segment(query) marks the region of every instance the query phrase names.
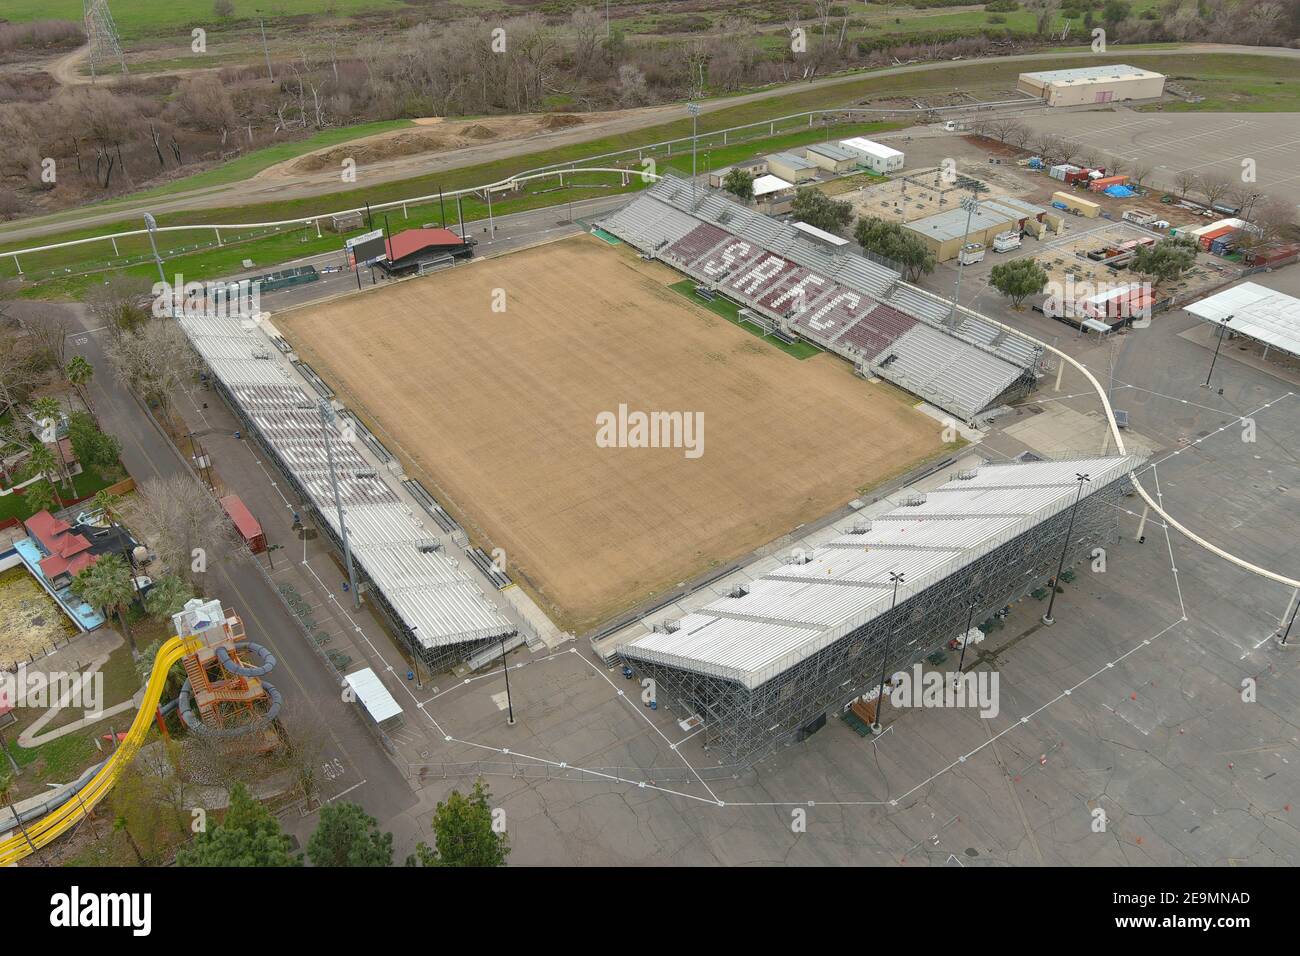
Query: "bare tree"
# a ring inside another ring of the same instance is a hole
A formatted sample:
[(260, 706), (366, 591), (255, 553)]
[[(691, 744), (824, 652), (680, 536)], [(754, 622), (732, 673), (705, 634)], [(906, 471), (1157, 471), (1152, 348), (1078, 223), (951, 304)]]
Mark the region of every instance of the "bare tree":
[(202, 583), (210, 562), (238, 547), (238, 540), (226, 515), (210, 492), (193, 475), (175, 474), (167, 477), (146, 479), (141, 485), (139, 497), (132, 516), (133, 525), (149, 543), (166, 570), (187, 581), (198, 591), (202, 591)]
[(169, 415), (173, 392), (193, 379), (200, 369), (200, 362), (181, 329), (175, 322), (154, 318), (135, 328), (123, 331), (106, 345), (106, 357), (116, 373), (146, 401), (156, 402)]
[(151, 291), (151, 285), (148, 281), (119, 273), (112, 276), (104, 282), (87, 289), (85, 301), (95, 319), (115, 332), (140, 326), (148, 317), (149, 313), (145, 306)]
[(1176, 172), (1173, 177), (1174, 184), (1180, 199), (1185, 199), (1187, 195), (1196, 184), (1198, 180), (1198, 175), (1193, 171), (1189, 169)]
[(1152, 168), (1148, 163), (1138, 162), (1131, 167), (1130, 173), (1130, 177), (1136, 184), (1143, 185), (1150, 176), (1152, 172)]
[(1210, 172), (1199, 177), (1198, 184), (1200, 192), (1206, 199), (1208, 204), (1212, 206), (1219, 202), (1233, 187), (1233, 183), (1226, 175)]
[(65, 307), (51, 303), (35, 303), (25, 311), (19, 321), (20, 326), (27, 334), (34, 347), (51, 362), (61, 368), (66, 364), (67, 338), (76, 327)]

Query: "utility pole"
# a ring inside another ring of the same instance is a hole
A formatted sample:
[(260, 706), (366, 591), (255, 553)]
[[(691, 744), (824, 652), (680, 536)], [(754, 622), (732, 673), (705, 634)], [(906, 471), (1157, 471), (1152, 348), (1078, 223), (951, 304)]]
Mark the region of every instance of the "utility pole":
[[(260, 26), (265, 58), (268, 71), (269, 81), (274, 84), (274, 77), (270, 58), (265, 29), (265, 22), (263, 18), (259, 17)], [(260, 13), (260, 9), (254, 12)]]
[[(887, 637), (882, 658), (881, 673), (875, 711), (875, 720), (871, 727), (872, 733), (878, 735), (882, 730), (881, 720), (884, 697), (883, 690), (890, 649), (892, 643), (893, 631)], [(890, 579), (893, 584), (893, 594), (890, 608), (891, 612), (896, 605), (899, 585), (904, 582), (904, 573), (890, 571)]]
[(1055, 623), (1052, 614), (1056, 591), (1059, 584), (1072, 534), (1072, 530), (1078, 506), (1085, 483), (1090, 482), (1090, 476), (1085, 473), (1077, 473), (1076, 478), (1078, 485), (1075, 501), (1072, 506), (1066, 534), (1056, 575), (1051, 582), (1051, 595), (1048, 608), (1042, 619), (1043, 624), (1051, 626)]
[(964, 666), (964, 657), (969, 640), (968, 636), (971, 630), (973, 621), (973, 614), (980, 600), (982, 600), (982, 595), (975, 594), (971, 598), (968, 609), (968, 618), (965, 632), (963, 632), (961, 653), (959, 658), (959, 662), (957, 679), (959, 680)]
[(1206, 380), (1200, 387), (1206, 388), (1210, 388), (1212, 374), (1214, 369), (1228, 323), (1233, 319), (1235, 314), (1229, 314), (1219, 321), (1220, 326), (1218, 339)]
[(333, 494), (335, 502), (345, 560), (354, 609), (359, 609), (360, 605), (355, 568), (351, 556), (349, 539), (340, 491), (331, 440), (330, 427), (335, 418), (334, 409), (327, 399), (322, 398), (318, 404), (318, 408), (322, 425), (323, 439), (325, 445)]
[(958, 270), (949, 322), (950, 327), (956, 328), (957, 323), (957, 312), (960, 288), (964, 267), (964, 253), (968, 238), (973, 215), (981, 211), (980, 202), (977, 195), (972, 193), (961, 200), (961, 206), (967, 210), (968, 214), (958, 259)]

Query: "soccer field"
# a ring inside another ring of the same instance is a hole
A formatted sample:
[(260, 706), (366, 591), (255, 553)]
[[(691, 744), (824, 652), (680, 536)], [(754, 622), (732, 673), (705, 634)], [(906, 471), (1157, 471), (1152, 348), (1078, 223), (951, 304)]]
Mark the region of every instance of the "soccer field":
[[(328, 303), (275, 315), (275, 325), (485, 549), (503, 548), (509, 575), (531, 592), (561, 628), (580, 632), (655, 594), (738, 557), (845, 504), (862, 489), (878, 484), (943, 449), (939, 423), (912, 408), (910, 398), (889, 386), (866, 384), (844, 361), (825, 353), (800, 362), (667, 288), (681, 277), (665, 266), (639, 260), (630, 249), (579, 236)], [(622, 406), (630, 412), (679, 412), (704, 425), (697, 447), (612, 447), (598, 440), (598, 422)]]

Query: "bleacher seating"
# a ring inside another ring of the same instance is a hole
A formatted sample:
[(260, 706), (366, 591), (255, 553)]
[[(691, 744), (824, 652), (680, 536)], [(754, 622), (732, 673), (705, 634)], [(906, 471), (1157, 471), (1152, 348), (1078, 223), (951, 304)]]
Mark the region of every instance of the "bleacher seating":
[(873, 371), (968, 421), (1002, 393), (1030, 379), (1041, 357), (1037, 347), (967, 310), (960, 310), (957, 328), (948, 327), (951, 303), (902, 281), (900, 273), (854, 253), (833, 253), (810, 242), (792, 227), (713, 193), (699, 194), (683, 181), (667, 175), (627, 206), (602, 222), (603, 227), (636, 247), (660, 257), (694, 279), (766, 318), (789, 320), (792, 330), (837, 353), (871, 367)]

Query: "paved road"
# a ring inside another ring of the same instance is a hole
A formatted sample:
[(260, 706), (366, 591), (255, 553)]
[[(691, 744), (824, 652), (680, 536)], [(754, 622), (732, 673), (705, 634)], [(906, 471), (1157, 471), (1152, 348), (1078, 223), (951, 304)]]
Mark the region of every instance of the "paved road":
[[(303, 175), (299, 181), (241, 182), (191, 191), (153, 200), (128, 201), (114, 205), (110, 211), (92, 207), (73, 217), (62, 216), (53, 222), (35, 221), (0, 230), (0, 239), (7, 242), (119, 221), (130, 212), (148, 210), (157, 215), (167, 212), (296, 199), (339, 191), (338, 176)], [(408, 157), (364, 169), (364, 187), (530, 153), (541, 148), (579, 143), (592, 138), (615, 136), (654, 126), (681, 114), (673, 108), (648, 107), (607, 123), (584, 126), (527, 139), (505, 141), (469, 147), (428, 156)], [(875, 78), (953, 68), (960, 66), (1042, 59), (1043, 53), (972, 59), (958, 64), (942, 61), (831, 76), (806, 83), (784, 84), (748, 94), (700, 103), (703, 114), (776, 97)], [(1134, 50), (1114, 48), (1115, 56), (1124, 60), (1175, 53), (1240, 53), (1284, 57), (1300, 57), (1300, 50), (1220, 44), (1187, 44), (1155, 49)], [(1095, 56), (1090, 52), (1052, 54), (1057, 59), (1068, 60)]]
[[(249, 635), (273, 649), (279, 661), (273, 680), (284, 695), (286, 720), (292, 725), (319, 727), (321, 732), (318, 780), (326, 799), (344, 796), (361, 804), (382, 823), (415, 805), (415, 798), (405, 779), (359, 722), (350, 705), (342, 701), (338, 680), (308, 646), (298, 627), (260, 573), (245, 558), (226, 557), (209, 564), (215, 580), (208, 589), (243, 617)], [(106, 331), (88, 329), (85, 311), (78, 311), (88, 332), (72, 335), (69, 352), (82, 355), (97, 369), (89, 392), (104, 429), (121, 439), (123, 463), (136, 481), (187, 473), (185, 465), (109, 369), (103, 348)]]

